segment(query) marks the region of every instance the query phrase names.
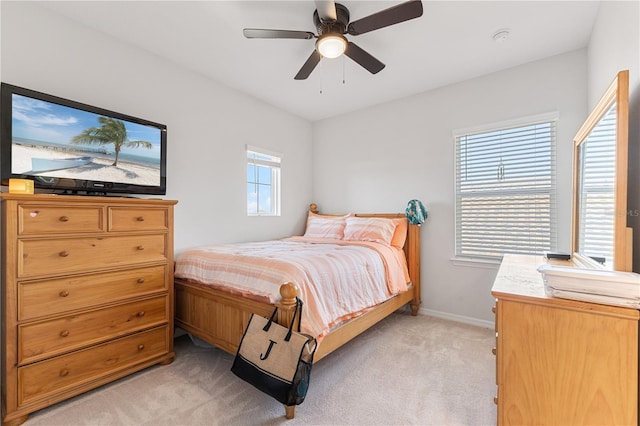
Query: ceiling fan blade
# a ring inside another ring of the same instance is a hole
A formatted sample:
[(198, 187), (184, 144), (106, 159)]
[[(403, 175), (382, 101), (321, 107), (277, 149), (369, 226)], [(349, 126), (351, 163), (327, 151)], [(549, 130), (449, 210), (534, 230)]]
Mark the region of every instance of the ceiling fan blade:
[(321, 55), (314, 49), (312, 53), (294, 78), (296, 80), (303, 80), (307, 78), (315, 68), (321, 59)]
[(244, 36), (247, 38), (279, 39), (311, 39), (316, 36), (314, 33), (305, 31), (285, 30), (265, 29), (261, 29), (245, 28), (243, 31)]
[(419, 0), (411, 0), (383, 10), (350, 23), (347, 28), (347, 32), (352, 35), (358, 35), (399, 23), (422, 16), (423, 12), (422, 2)]
[(385, 68), (385, 64), (381, 62), (377, 59), (361, 48), (352, 42), (348, 42), (348, 45), (344, 53), (347, 56), (366, 69), (373, 74), (375, 74)]
[(322, 22), (333, 22), (337, 20), (337, 14), (334, 0), (315, 0), (316, 7), (318, 15)]

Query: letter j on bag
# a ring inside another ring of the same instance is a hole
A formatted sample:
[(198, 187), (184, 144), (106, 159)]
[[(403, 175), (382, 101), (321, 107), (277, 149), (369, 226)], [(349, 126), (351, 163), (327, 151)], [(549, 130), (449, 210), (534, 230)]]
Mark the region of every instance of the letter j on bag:
[(260, 357), (261, 360), (266, 360), (268, 357), (274, 344), (276, 344), (276, 342), (272, 340), (270, 340), (270, 343), (266, 351), (266, 353), (261, 354)]

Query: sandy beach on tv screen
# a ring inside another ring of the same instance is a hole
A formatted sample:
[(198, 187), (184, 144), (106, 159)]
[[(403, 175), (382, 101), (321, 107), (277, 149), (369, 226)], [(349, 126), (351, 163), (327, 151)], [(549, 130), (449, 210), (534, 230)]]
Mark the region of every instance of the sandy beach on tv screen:
[(90, 154), (78, 152), (63, 152), (13, 144), (12, 149), (12, 173), (17, 174), (28, 172), (32, 175), (39, 175), (107, 182), (120, 182), (151, 186), (159, 184), (159, 176), (158, 169), (130, 163), (119, 160), (117, 166), (112, 166), (113, 158), (92, 157), (91, 162), (83, 165), (66, 169), (39, 172), (32, 172), (32, 158), (60, 159), (77, 157), (90, 156)]

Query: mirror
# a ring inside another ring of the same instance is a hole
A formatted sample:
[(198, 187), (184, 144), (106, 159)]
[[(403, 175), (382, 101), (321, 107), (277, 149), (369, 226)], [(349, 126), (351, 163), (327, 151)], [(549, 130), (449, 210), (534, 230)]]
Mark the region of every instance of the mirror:
[(572, 252), (578, 256), (604, 259), (605, 269), (624, 271), (632, 271), (632, 228), (627, 227), (628, 122), (629, 118), (628, 101), (629, 73), (626, 69), (618, 74), (574, 138), (573, 169), (573, 209)]

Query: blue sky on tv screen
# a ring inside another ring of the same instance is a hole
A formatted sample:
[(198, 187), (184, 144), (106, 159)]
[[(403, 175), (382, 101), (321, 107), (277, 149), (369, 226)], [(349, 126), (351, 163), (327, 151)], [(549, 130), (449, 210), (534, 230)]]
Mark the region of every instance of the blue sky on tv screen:
[[(98, 120), (99, 114), (89, 112), (19, 95), (13, 93), (12, 106), (13, 111), (12, 118), (12, 136), (40, 142), (69, 145), (73, 137), (80, 134), (87, 128), (100, 126)], [(152, 149), (131, 149), (123, 148), (121, 151), (152, 158), (160, 158), (161, 131), (157, 128), (121, 120), (125, 124), (128, 140), (144, 140), (154, 144)], [(105, 149), (113, 149), (113, 144), (105, 145)]]

